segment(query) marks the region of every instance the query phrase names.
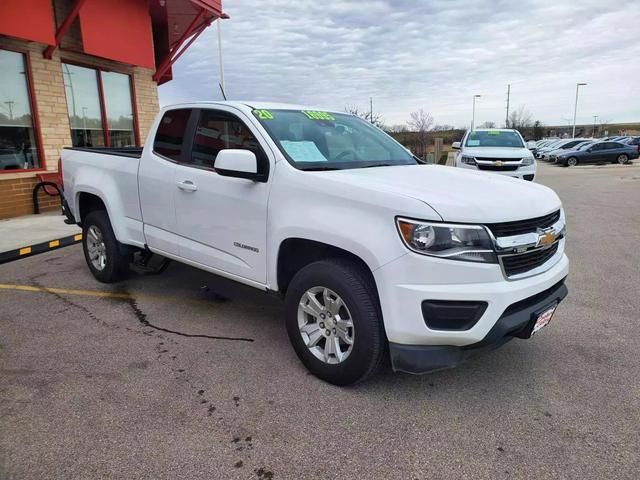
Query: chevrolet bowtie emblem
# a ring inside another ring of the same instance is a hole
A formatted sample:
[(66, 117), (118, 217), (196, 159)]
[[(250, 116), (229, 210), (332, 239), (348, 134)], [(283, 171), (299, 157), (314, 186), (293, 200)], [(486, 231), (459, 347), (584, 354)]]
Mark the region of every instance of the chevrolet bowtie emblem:
[(556, 239), (556, 235), (555, 231), (551, 230), (549, 231), (541, 232), (538, 237), (537, 246), (548, 246), (552, 244)]
[(501, 161), (496, 161), (495, 164), (495, 166), (499, 167), (503, 166), (503, 162)]

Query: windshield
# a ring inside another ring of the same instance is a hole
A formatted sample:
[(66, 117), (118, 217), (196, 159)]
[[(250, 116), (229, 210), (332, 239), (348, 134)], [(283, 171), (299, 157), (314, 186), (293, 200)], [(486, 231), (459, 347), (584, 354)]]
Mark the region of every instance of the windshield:
[(397, 165), (413, 165), (417, 163), (415, 158), (401, 145), (384, 133), (367, 122), (353, 115), (312, 111), (290, 110), (254, 110), (253, 113), (292, 165), (300, 170), (332, 170)]
[(468, 135), (465, 146), (470, 147), (502, 147), (523, 148), (524, 146), (520, 137), (516, 132), (510, 131), (488, 130), (490, 131), (473, 131)]
[(592, 144), (592, 142), (588, 142), (586, 143), (581, 145), (576, 149), (582, 151), (588, 149)]

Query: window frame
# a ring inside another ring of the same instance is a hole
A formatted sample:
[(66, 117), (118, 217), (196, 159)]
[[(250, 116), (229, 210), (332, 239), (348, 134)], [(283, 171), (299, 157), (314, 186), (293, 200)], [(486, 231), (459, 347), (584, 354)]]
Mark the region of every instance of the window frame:
[(27, 85), (27, 93), (30, 109), (36, 143), (36, 149), (38, 153), (39, 167), (37, 168), (24, 169), (0, 170), (0, 175), (6, 174), (27, 173), (35, 173), (47, 171), (42, 138), (40, 124), (33, 80), (31, 63), (29, 50), (5, 45), (0, 45), (0, 50), (4, 50), (20, 54), (22, 55), (25, 69), (25, 77)]
[[(164, 111), (159, 119), (154, 132), (154, 136), (151, 148), (153, 154), (164, 160), (175, 164), (186, 165), (187, 154), (190, 154), (192, 142), (188, 140), (192, 136), (191, 132), (195, 133), (195, 125), (199, 117), (195, 112), (200, 110), (192, 107), (191, 107), (176, 106), (176, 108), (170, 108)], [(170, 112), (176, 111), (179, 110), (191, 110), (185, 126), (183, 140), (177, 160), (170, 158), (163, 154), (155, 150), (155, 143), (160, 125), (164, 117)]]
[(191, 162), (191, 157), (201, 113), (205, 110), (230, 116), (245, 126), (251, 133), (254, 137), (264, 157), (264, 172), (257, 174), (261, 182), (267, 182), (270, 174), (271, 164), (269, 157), (260, 139), (261, 137), (256, 130), (252, 127), (251, 123), (244, 120), (238, 115), (226, 109), (214, 108), (193, 108), (191, 116), (188, 122), (185, 132), (185, 139), (180, 157), (182, 161), (175, 162), (182, 166), (209, 171), (221, 176), (215, 169), (215, 160), (213, 168), (200, 165), (196, 165)]
[[(110, 72), (125, 75), (129, 78), (129, 86), (132, 105), (133, 123), (133, 130), (135, 147), (141, 147), (141, 141), (139, 131), (139, 127), (135, 84), (133, 74), (124, 70), (115, 68), (109, 68), (62, 57), (60, 60), (61, 65), (66, 64), (89, 69), (95, 71), (101, 115), (105, 148), (111, 148), (111, 141), (109, 131), (109, 126), (102, 76), (102, 72)], [(67, 110), (67, 115), (69, 118), (69, 108), (68, 103), (65, 99)], [(71, 130), (71, 125), (69, 121), (69, 130)]]

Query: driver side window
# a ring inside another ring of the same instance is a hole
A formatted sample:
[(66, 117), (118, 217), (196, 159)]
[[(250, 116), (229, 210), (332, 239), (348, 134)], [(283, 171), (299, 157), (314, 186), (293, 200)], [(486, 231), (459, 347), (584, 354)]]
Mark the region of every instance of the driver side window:
[(201, 110), (195, 133), (191, 154), (191, 165), (198, 167), (213, 169), (217, 155), (222, 149), (242, 149), (252, 151), (256, 156), (258, 163), (258, 173), (266, 173), (268, 169), (268, 159), (259, 143), (253, 134), (243, 122), (232, 114), (223, 111), (209, 110)]

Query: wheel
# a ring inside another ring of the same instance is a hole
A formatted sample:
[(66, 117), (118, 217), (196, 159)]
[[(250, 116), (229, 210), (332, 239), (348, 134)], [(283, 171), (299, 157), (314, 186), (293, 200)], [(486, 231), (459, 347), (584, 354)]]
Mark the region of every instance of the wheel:
[(131, 256), (121, 253), (119, 243), (116, 239), (106, 211), (98, 210), (89, 213), (83, 221), (83, 248), (86, 261), (91, 272), (96, 279), (104, 283), (112, 283), (121, 279), (128, 271)]
[(624, 164), (628, 163), (629, 159), (629, 157), (625, 154), (620, 154), (617, 158), (617, 163), (620, 164)]
[(567, 161), (566, 165), (570, 167), (572, 166), (576, 166), (578, 163), (578, 159), (575, 157), (569, 157), (567, 160)]
[(289, 338), (298, 357), (309, 371), (321, 379), (336, 385), (349, 385), (364, 380), (377, 370), (386, 352), (386, 339), (375, 284), (356, 262), (338, 259), (317, 261), (301, 269), (290, 282), (286, 296), (286, 325)]

